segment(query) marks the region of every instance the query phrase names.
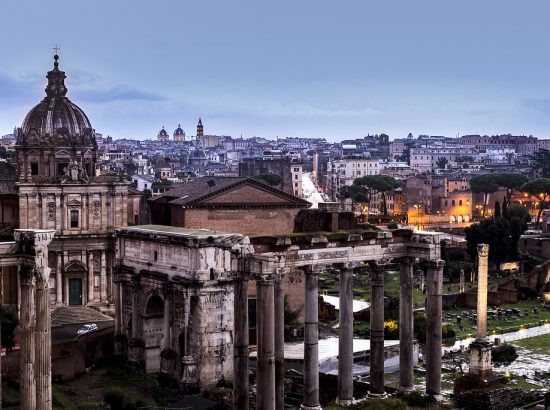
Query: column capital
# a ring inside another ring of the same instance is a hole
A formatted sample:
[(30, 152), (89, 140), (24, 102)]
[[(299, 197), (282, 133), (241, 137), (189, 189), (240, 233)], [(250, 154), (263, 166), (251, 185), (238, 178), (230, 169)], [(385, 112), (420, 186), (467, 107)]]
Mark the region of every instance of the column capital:
[(20, 280), (22, 286), (34, 286), (35, 284), (35, 276), (34, 269), (29, 266), (21, 266), (19, 270), (19, 274)]
[(346, 263), (336, 264), (335, 265), (336, 267), (341, 270), (353, 271), (354, 269), (359, 267), (363, 265), (362, 264), (361, 262), (344, 262)]
[(443, 260), (431, 260), (427, 261), (428, 268), (443, 269), (445, 265), (445, 261)]
[(45, 288), (43, 289), (49, 288), (49, 282), (51, 270), (51, 268), (47, 267), (39, 267), (33, 270), (36, 278), (36, 284), (37, 288)]
[(171, 296), (174, 294), (175, 290), (174, 283), (170, 281), (165, 283), (164, 283), (163, 287), (164, 295), (167, 296)]
[(53, 239), (56, 230), (30, 229), (15, 229), (14, 234), (15, 240), (21, 253), (28, 256), (34, 257), (34, 264), (39, 267), (48, 267), (48, 245)]
[(324, 270), (326, 266), (322, 265), (307, 265), (303, 267), (303, 270), (306, 275), (314, 276), (318, 276), (320, 272)]
[(489, 254), (489, 245), (487, 244), (478, 244), (477, 247), (477, 253), (478, 257), (487, 257)]
[(406, 257), (399, 258), (400, 263), (414, 264), (416, 258), (410, 256), (406, 256)]

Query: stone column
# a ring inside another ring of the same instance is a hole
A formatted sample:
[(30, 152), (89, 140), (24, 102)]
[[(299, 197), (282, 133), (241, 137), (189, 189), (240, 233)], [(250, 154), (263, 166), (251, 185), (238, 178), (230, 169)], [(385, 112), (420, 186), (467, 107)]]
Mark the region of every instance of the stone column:
[(270, 410), (275, 408), (275, 368), (274, 363), (275, 359), (274, 354), (275, 350), (274, 313), (274, 278), (272, 274), (263, 274), (255, 280), (260, 296), (259, 314), (260, 321), (257, 323), (258, 335), (258, 349), (257, 370), (258, 386), (256, 407), (260, 410)]
[(339, 344), (338, 367), (338, 392), (337, 403), (341, 406), (346, 407), (354, 404), (353, 395), (353, 271), (354, 265), (350, 264), (345, 264), (340, 271), (339, 278)]
[(101, 250), (101, 255), (100, 282), (100, 301), (102, 302), (106, 302), (107, 300), (107, 285), (106, 264), (106, 254), (105, 250)]
[(304, 328), (304, 393), (303, 402), (301, 408), (307, 410), (320, 410), (319, 393), (319, 371), (318, 348), (318, 271), (312, 266), (307, 266), (304, 271), (305, 275)]
[(465, 274), (463, 269), (460, 270), (459, 288), (459, 293), (464, 293), (465, 289)]
[(57, 255), (56, 277), (56, 303), (59, 305), (63, 304), (63, 290), (62, 267), (62, 254), (61, 252), (57, 252), (56, 257)]
[(375, 397), (385, 396), (384, 377), (384, 284), (384, 271), (375, 263), (371, 263), (371, 296), (370, 319), (370, 388), (369, 395)]
[(399, 356), (400, 374), (400, 390), (404, 392), (410, 392), (414, 390), (413, 357), (413, 269), (413, 258), (403, 258), (400, 262), (400, 292), (399, 315), (399, 330), (400, 352)]
[(436, 261), (429, 261), (428, 265), (427, 284), (427, 303), (426, 310), (427, 316), (426, 349), (426, 393), (437, 398), (441, 397), (441, 376), (442, 342), (442, 289), (444, 261), (438, 260)]
[(88, 278), (88, 303), (90, 303), (94, 301), (94, 285), (95, 287), (94, 279), (95, 281), (94, 274), (94, 267), (93, 252), (89, 251), (87, 255)]
[(284, 281), (285, 269), (278, 269), (275, 279), (274, 299), (275, 321), (275, 390), (275, 410), (284, 410), (284, 375), (285, 371), (284, 354), (284, 334), (285, 330), (284, 319)]
[(235, 277), (234, 290), (234, 365), (233, 388), (233, 409), (239, 409), (248, 410), (249, 406), (249, 338), (248, 315), (248, 282), (247, 273), (245, 270), (244, 261), (240, 260), (231, 262), (236, 265), (233, 269)]
[(488, 288), (488, 267), (489, 245), (485, 244), (478, 244), (477, 249), (478, 257), (477, 262), (478, 270), (477, 279), (478, 283), (477, 302), (477, 329), (476, 340), (470, 344), (470, 364), (469, 373), (485, 379), (491, 376), (492, 372), (491, 357), (491, 350), (492, 346), (487, 337), (487, 310)]
[(129, 346), (128, 353), (128, 365), (135, 369), (142, 369), (144, 366), (144, 349), (145, 345), (142, 333), (142, 327), (143, 319), (141, 313), (141, 293), (142, 289), (141, 282), (141, 278), (139, 275), (135, 275), (132, 279), (132, 337), (128, 345)]
[(35, 334), (34, 330), (35, 308), (35, 281), (33, 269), (28, 266), (21, 266), (19, 273), (21, 290), (20, 313), (21, 337), (20, 360), (20, 399), (21, 410), (32, 410), (36, 409), (36, 386), (34, 370), (35, 358)]
[(50, 300), (50, 292), (49, 285), (50, 267), (40, 267), (35, 270), (36, 276), (36, 293), (35, 297), (36, 303), (36, 325), (35, 346), (36, 364), (35, 368), (36, 386), (37, 409), (52, 409), (51, 372), (51, 329)]
[(174, 298), (174, 283), (170, 282), (164, 283), (164, 299), (163, 344), (163, 349), (161, 353), (161, 363), (160, 368), (162, 377), (175, 382), (177, 378), (176, 368), (177, 370), (177, 355), (175, 351), (172, 347), (172, 329), (174, 310), (173, 312)]

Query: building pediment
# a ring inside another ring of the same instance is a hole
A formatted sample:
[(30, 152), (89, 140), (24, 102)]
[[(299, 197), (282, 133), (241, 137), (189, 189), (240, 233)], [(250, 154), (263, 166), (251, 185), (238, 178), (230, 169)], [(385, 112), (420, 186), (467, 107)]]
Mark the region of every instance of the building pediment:
[(75, 199), (72, 199), (67, 202), (67, 206), (82, 206), (82, 202)]

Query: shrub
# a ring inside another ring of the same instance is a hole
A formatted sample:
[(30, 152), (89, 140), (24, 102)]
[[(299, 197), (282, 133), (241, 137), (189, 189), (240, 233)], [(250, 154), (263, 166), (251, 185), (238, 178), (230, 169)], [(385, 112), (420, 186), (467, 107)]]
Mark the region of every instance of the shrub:
[(125, 408), (124, 404), (125, 400), (125, 396), (123, 392), (117, 389), (110, 389), (104, 393), (103, 398), (106, 403), (110, 406), (111, 410), (124, 410)]
[(491, 352), (492, 354), (492, 359), (495, 364), (502, 365), (506, 365), (511, 363), (518, 357), (515, 346), (505, 343), (501, 344), (501, 345), (493, 347)]
[(399, 337), (399, 329), (398, 322), (395, 320), (389, 320), (384, 322), (384, 337), (387, 339), (398, 339)]
[(453, 338), (457, 335), (456, 334), (454, 330), (451, 326), (447, 325), (444, 325), (442, 328), (442, 338), (444, 339)]

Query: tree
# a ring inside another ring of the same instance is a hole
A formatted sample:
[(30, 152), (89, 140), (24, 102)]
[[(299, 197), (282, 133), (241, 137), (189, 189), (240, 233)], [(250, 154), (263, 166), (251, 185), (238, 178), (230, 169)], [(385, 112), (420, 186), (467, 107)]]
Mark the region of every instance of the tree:
[(539, 172), (542, 178), (550, 178), (550, 151), (545, 149), (539, 149), (535, 154), (530, 157), (531, 161), (532, 161), (531, 168), (536, 171)]
[(535, 227), (538, 227), (540, 216), (543, 210), (548, 208), (550, 204), (550, 178), (540, 178), (526, 182), (521, 188), (521, 191), (529, 194), (537, 198), (538, 204), (538, 212), (537, 217), (535, 223)]
[(269, 173), (265, 173), (267, 174), (261, 174), (255, 177), (252, 178), (259, 181), (260, 181), (272, 186), (277, 186), (281, 184), (282, 179), (280, 175)]
[(496, 173), (494, 174), (490, 174), (498, 186), (506, 188), (506, 196), (509, 203), (515, 190), (520, 189), (529, 179), (525, 175), (517, 173)]
[(354, 203), (365, 203), (369, 204), (372, 194), (372, 190), (366, 188), (366, 187), (354, 184), (350, 186), (344, 186), (340, 188), (339, 194), (339, 198), (351, 199), (352, 203), (352, 211)]
[(9, 350), (11, 350), (13, 346), (13, 342), (14, 332), (17, 327), (19, 323), (17, 312), (15, 308), (7, 305), (0, 305), (1, 327), (1, 344)]
[(445, 169), (448, 162), (447, 158), (443, 157), (440, 157), (436, 162), (437, 167), (440, 169)]
[(506, 219), (508, 218), (508, 214), (507, 210), (508, 206), (507, 198), (505, 197), (504, 196), (502, 207), (502, 216)]
[(486, 206), (488, 201), (488, 194), (498, 191), (499, 186), (495, 180), (492, 174), (483, 174), (473, 177), (470, 181), (470, 187), (473, 192), (478, 193), (483, 193), (484, 195), (483, 207), (482, 216), (485, 217), (486, 210)]
[[(410, 152), (412, 147), (414, 147), (415, 143), (413, 140), (407, 140), (404, 145), (404, 149), (402, 155), (397, 157), (398, 161), (406, 162), (409, 166), (410, 164)], [(410, 138), (412, 138), (412, 134), (409, 134)]]
[(387, 215), (387, 210), (386, 193), (401, 186), (400, 181), (390, 176), (384, 175), (370, 175), (362, 177), (355, 179), (353, 185), (365, 187), (365, 190), (370, 192), (372, 196), (372, 194), (379, 193), (382, 195), (383, 209), (383, 215)]
[(501, 217), (501, 209), (499, 201), (496, 201), (495, 203), (494, 216), (495, 218), (500, 217)]

